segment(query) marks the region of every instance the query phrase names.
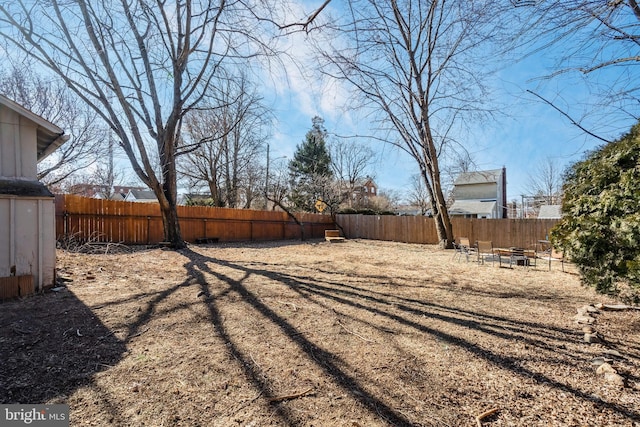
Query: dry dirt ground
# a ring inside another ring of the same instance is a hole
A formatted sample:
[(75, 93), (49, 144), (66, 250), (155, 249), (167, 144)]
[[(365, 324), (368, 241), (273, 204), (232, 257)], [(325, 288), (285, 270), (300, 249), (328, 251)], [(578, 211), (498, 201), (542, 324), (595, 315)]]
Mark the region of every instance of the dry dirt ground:
[[(451, 259), (453, 253), (432, 246), (358, 240), (330, 244), (323, 241), (232, 244), (192, 246), (180, 253), (156, 248), (105, 254), (58, 253), (58, 275), (67, 285), (55, 292), (0, 304), (0, 403), (68, 403), (71, 408), (71, 426), (478, 426), (611, 426), (640, 426), (640, 311), (600, 312), (594, 326), (604, 339), (604, 343), (584, 344), (581, 327), (573, 319), (579, 306), (611, 301), (581, 286), (576, 272), (561, 273), (560, 266), (512, 269)], [(623, 386), (597, 376), (593, 358), (606, 357), (624, 380)], [(480, 420), (475, 417), (494, 409)]]

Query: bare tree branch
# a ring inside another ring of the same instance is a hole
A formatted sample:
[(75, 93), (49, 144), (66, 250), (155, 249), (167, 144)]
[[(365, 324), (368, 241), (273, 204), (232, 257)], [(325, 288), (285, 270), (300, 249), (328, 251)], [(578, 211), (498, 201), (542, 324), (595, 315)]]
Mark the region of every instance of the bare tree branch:
[(608, 140), (595, 134), (587, 129), (574, 119), (567, 113), (558, 107), (550, 101), (538, 94), (528, 89), (527, 92), (532, 94), (553, 108), (570, 121), (574, 125), (584, 132), (593, 137), (606, 143), (612, 142)]
[(247, 0), (242, 1), (210, 0), (199, 2), (188, 0), (175, 2), (136, 0), (117, 2), (95, 2), (56, 0), (44, 2), (33, 0), (17, 0), (0, 3), (0, 36), (8, 45), (4, 52), (20, 52), (62, 79), (113, 131), (138, 177), (153, 190), (159, 202), (163, 218), (165, 239), (177, 248), (184, 246), (177, 216), (177, 181), (176, 158), (179, 152), (183, 119), (192, 110), (204, 102), (222, 69), (246, 68), (253, 58), (275, 54), (270, 43), (271, 32), (253, 17), (269, 14), (270, 2)]

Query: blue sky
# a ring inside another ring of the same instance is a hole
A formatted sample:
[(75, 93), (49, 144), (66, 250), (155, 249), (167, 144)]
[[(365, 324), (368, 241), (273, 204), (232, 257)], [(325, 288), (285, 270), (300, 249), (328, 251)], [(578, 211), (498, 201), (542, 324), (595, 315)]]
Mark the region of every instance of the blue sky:
[[(547, 157), (563, 167), (582, 158), (585, 152), (599, 146), (602, 142), (586, 134), (550, 106), (545, 104), (526, 90), (532, 90), (564, 108), (576, 119), (584, 119), (583, 125), (605, 138), (614, 139), (630, 128), (635, 122), (629, 117), (603, 114), (597, 117), (582, 117), (592, 110), (582, 106), (592, 97), (589, 88), (575, 75), (570, 73), (548, 80), (539, 78), (551, 72), (554, 59), (559, 52), (547, 50), (514, 64), (505, 63), (490, 84), (493, 90), (492, 101), (505, 108), (492, 120), (476, 124), (460, 138), (473, 159), (478, 170), (507, 167), (507, 191), (509, 200), (520, 200), (520, 195), (529, 193), (529, 177)], [(268, 106), (273, 108), (276, 118), (273, 137), (270, 144), (272, 157), (291, 156), (311, 126), (311, 118), (316, 115), (323, 117), (329, 134), (348, 135), (367, 133), (366, 121), (357, 116), (360, 112), (344, 108), (348, 90), (339, 83), (329, 83), (316, 77), (306, 76), (297, 67), (288, 67), (288, 78), (274, 78), (274, 87), (264, 87)], [(377, 143), (373, 146), (379, 154), (372, 171), (380, 188), (404, 193), (408, 191), (411, 176), (417, 172), (415, 161), (397, 149)], [(299, 35), (289, 41), (299, 59), (309, 54), (303, 35)], [(606, 80), (608, 74), (602, 73), (598, 78)], [(311, 4), (305, 3), (305, 8), (312, 8)]]
[[(476, 124), (458, 137), (469, 152), (478, 170), (506, 168), (508, 200), (520, 200), (520, 195), (529, 193), (528, 185), (529, 177), (547, 157), (564, 166), (582, 158), (584, 152), (601, 145), (601, 141), (587, 135), (559, 113), (527, 92), (533, 90), (564, 108), (578, 120), (584, 113), (582, 103), (590, 100), (591, 92), (575, 75), (567, 74), (551, 80), (538, 80), (542, 76), (549, 73), (554, 59), (560, 52), (547, 50), (514, 64), (505, 63), (489, 84), (493, 89), (491, 101), (504, 107), (503, 114), (498, 114), (495, 119)], [(371, 133), (366, 119), (361, 112), (346, 107), (350, 91), (340, 83), (313, 75), (312, 53), (304, 33), (298, 33), (290, 37), (280, 39), (281, 48), (297, 59), (302, 66), (283, 58), (281, 68), (273, 67), (260, 77), (265, 104), (274, 114), (272, 137), (269, 141), (271, 159), (292, 157), (297, 144), (301, 143), (310, 127), (312, 116), (321, 116), (330, 135), (365, 135)], [(371, 172), (380, 188), (405, 195), (410, 187), (411, 176), (417, 173), (416, 161), (399, 150), (379, 142), (370, 142), (378, 154)], [(630, 128), (634, 121), (625, 115), (618, 121), (608, 114), (605, 121), (585, 121), (585, 126), (606, 138), (614, 139)], [(299, 0), (298, 9), (289, 19), (293, 22), (300, 22), (321, 4), (321, 0)], [(342, 3), (334, 0), (326, 10), (327, 14)], [(601, 73), (598, 77), (606, 81), (608, 73)], [(359, 143), (369, 142), (363, 138)], [(125, 158), (119, 153), (119, 160)]]

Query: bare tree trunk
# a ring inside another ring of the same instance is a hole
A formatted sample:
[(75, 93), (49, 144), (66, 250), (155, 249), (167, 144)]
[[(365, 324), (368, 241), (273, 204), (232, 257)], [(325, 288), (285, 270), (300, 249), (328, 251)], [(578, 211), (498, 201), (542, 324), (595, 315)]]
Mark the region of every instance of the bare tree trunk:
[(438, 161), (437, 157), (432, 159), (432, 176), (434, 203), (437, 207), (436, 224), (436, 228), (439, 242), (442, 247), (448, 249), (453, 248), (453, 230), (442, 188)]
[(172, 248), (177, 249), (181, 249), (187, 247), (182, 237), (176, 205), (171, 205), (167, 210), (162, 212), (165, 239), (169, 242)]
[[(426, 175), (428, 171), (422, 171), (422, 179), (426, 182), (426, 186), (431, 204), (437, 234), (441, 247), (449, 249), (453, 247), (454, 236), (450, 219), (442, 191), (439, 181), (437, 185), (431, 185), (430, 182), (433, 178), (433, 173), (428, 172), (429, 176)], [(440, 192), (440, 196), (437, 195), (437, 188)]]

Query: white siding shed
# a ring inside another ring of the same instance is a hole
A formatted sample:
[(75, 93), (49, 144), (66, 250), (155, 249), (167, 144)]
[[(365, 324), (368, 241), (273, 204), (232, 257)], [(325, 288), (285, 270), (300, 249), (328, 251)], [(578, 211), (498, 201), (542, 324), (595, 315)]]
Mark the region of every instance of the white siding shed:
[[(68, 139), (63, 130), (5, 97), (0, 95), (0, 297), (23, 296), (53, 285), (55, 278), (55, 211), (53, 194), (41, 183), (37, 180), (37, 162), (43, 159)], [(21, 277), (28, 277), (29, 281), (17, 280)]]

